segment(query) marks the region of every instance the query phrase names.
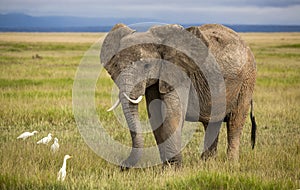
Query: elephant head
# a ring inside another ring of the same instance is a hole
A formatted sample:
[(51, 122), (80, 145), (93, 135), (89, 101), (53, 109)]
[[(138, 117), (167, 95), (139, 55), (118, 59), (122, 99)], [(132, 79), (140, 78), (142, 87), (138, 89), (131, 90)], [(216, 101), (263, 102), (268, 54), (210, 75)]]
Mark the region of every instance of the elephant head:
[[(139, 97), (145, 94), (145, 89), (157, 82), (162, 75), (166, 79), (171, 78), (172, 85), (162, 80), (159, 81), (159, 86), (160, 92), (165, 93), (174, 88), (178, 82), (183, 80), (179, 76), (173, 77), (176, 72), (175, 70), (170, 71), (171, 68), (166, 66), (165, 62), (170, 62), (186, 73), (191, 73), (204, 62), (208, 54), (207, 47), (201, 40), (197, 41), (192, 41), (186, 43), (187, 38), (191, 36), (184, 28), (178, 25), (173, 25), (155, 26), (151, 28), (146, 32), (136, 32), (130, 28), (123, 24), (116, 24), (111, 30), (104, 40), (101, 51), (101, 61), (105, 68), (120, 90), (120, 100), (124, 94), (124, 97), (133, 103), (138, 101), (131, 101), (139, 99)], [(189, 57), (197, 57), (196, 62)]]
[(148, 86), (155, 81), (147, 81), (143, 80), (143, 77), (153, 78), (157, 78), (159, 70), (159, 61), (161, 57), (155, 45), (156, 44), (146, 43), (147, 37), (150, 42), (153, 37), (148, 33), (142, 34), (136, 33), (128, 27), (122, 24), (117, 24), (111, 31), (105, 39), (101, 53), (101, 61), (105, 68), (111, 76), (120, 90), (120, 99), (123, 95), (126, 97), (130, 97), (131, 100), (136, 99), (141, 96), (145, 93), (144, 91), (147, 85)]

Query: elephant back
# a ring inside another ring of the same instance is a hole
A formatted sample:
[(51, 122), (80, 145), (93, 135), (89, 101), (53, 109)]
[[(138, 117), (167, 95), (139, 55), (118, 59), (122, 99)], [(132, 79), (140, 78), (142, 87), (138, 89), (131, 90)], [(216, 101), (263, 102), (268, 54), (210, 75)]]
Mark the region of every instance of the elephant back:
[(222, 25), (216, 24), (207, 24), (199, 27), (199, 29), (207, 41), (209, 51), (213, 54), (216, 60), (219, 65), (225, 76), (225, 77), (236, 78), (242, 77), (241, 73), (244, 69), (243, 67), (247, 64), (248, 60), (248, 49), (245, 43), (238, 34), (229, 28)]

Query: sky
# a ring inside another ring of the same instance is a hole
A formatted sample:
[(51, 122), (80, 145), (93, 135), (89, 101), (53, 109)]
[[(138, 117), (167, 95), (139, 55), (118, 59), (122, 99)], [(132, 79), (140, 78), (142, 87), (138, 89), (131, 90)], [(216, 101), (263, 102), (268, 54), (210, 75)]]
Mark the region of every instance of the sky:
[(169, 23), (210, 23), (233, 24), (269, 24), (292, 25), (300, 25), (300, 0), (204, 0), (161, 0), (159, 1), (151, 0), (79, 0), (0, 0), (0, 13), (23, 13), (35, 16), (67, 16), (90, 17), (97, 17), (136, 18), (146, 18)]

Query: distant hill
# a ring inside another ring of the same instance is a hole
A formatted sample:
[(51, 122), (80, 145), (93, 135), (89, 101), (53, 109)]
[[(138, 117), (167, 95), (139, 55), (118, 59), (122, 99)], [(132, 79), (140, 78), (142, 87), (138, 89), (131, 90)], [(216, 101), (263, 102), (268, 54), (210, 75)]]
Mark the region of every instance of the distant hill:
[[(59, 16), (32, 16), (20, 13), (12, 13), (8, 14), (0, 14), (0, 32), (107, 32), (117, 23), (132, 24), (136, 23), (149, 22), (158, 22), (169, 23), (166, 21), (161, 20), (146, 18), (112, 18), (108, 17), (104, 18), (98, 17), (91, 18), (85, 17)], [(238, 32), (300, 32), (300, 25), (293, 26), (281, 25), (226, 25)], [(197, 23), (192, 24), (184, 23), (175, 23), (178, 24), (182, 24), (184, 27), (202, 25)], [(137, 27), (141, 27), (141, 30), (143, 30), (143, 25), (134, 26)]]
[(117, 23), (121, 22), (127, 24), (142, 22), (146, 22), (155, 21), (154, 19), (138, 18), (95, 18), (82, 17), (62, 16), (43, 16), (37, 17), (24, 14), (20, 13), (16, 13), (12, 14), (0, 14), (0, 27), (23, 27), (28, 28), (26, 27), (49, 28), (72, 27), (83, 27), (106, 26), (111, 26)]

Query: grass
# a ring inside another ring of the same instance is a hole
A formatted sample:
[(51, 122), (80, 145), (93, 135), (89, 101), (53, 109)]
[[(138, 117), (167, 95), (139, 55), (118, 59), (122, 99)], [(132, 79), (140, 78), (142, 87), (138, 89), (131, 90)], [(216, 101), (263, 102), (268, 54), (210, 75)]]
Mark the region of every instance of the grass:
[[(121, 173), (119, 167), (106, 161), (93, 152), (85, 142), (80, 134), (75, 121), (72, 108), (72, 91), (74, 78), (81, 59), (85, 52), (103, 34), (95, 33), (0, 33), (0, 142), (0, 189), (7, 189), (295, 189), (300, 188), (300, 130), (299, 126), (300, 114), (300, 54), (299, 50), (300, 38), (300, 33), (245, 33), (241, 34), (253, 51), (256, 58), (258, 73), (254, 97), (256, 118), (258, 125), (256, 148), (252, 152), (250, 142), (250, 122), (248, 117), (241, 140), (240, 160), (238, 164), (229, 163), (226, 159), (226, 128), (222, 126), (218, 147), (219, 151), (216, 159), (205, 162), (201, 161), (199, 149), (203, 138), (203, 129), (201, 125), (183, 151), (184, 164), (178, 171), (171, 168), (162, 169), (160, 165), (142, 169), (133, 169)], [(105, 124), (105, 130), (115, 139), (124, 144), (130, 145), (130, 136), (128, 130), (120, 124), (113, 113), (107, 113), (106, 109), (111, 106), (111, 93), (113, 83), (105, 71), (96, 85), (95, 98), (97, 114)], [(58, 153), (54, 155), (49, 151), (50, 146), (37, 146), (36, 142), (49, 132), (58, 137), (61, 148)], [(56, 181), (56, 174), (61, 166), (64, 154), (70, 154), (74, 157), (68, 161), (66, 182), (62, 183)], [(21, 132), (39, 130), (38, 134), (24, 141), (19, 141), (15, 139)], [(150, 133), (145, 135), (146, 146), (155, 145), (154, 136)], [(144, 109), (140, 114), (143, 121), (146, 117), (146, 113)], [(32, 59), (37, 53), (43, 59)]]

